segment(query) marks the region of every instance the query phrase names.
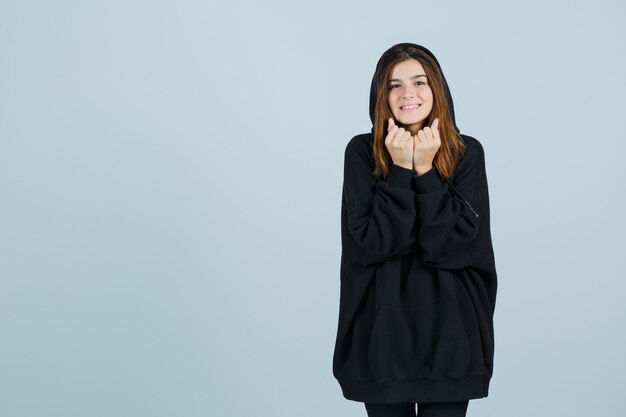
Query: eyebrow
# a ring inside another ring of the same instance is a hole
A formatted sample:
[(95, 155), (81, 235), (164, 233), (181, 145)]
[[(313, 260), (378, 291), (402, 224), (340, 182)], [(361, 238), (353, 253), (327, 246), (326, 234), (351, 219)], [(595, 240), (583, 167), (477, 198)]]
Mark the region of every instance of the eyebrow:
[[(418, 74), (420, 75), (415, 75), (410, 78), (410, 79), (414, 79), (420, 77), (426, 77), (426, 75), (424, 74)], [(387, 81), (390, 82), (399, 82), (402, 80), (396, 79), (391, 79)]]

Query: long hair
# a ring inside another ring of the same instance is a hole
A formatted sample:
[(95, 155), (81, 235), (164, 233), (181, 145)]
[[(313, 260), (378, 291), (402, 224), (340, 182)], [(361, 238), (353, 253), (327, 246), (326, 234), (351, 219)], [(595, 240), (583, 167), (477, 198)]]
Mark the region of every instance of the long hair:
[[(445, 180), (452, 176), (457, 165), (465, 150), (466, 145), (455, 129), (453, 124), (444, 90), (441, 72), (437, 63), (425, 52), (416, 48), (407, 48), (391, 47), (381, 58), (380, 65), (375, 76), (377, 91), (377, 99), (375, 109), (373, 135), (373, 153), (375, 164), (374, 175), (378, 176), (382, 173), (386, 179), (393, 162), (384, 142), (388, 132), (388, 119), (393, 116), (388, 101), (388, 81), (391, 77), (395, 65), (409, 59), (415, 59), (420, 62), (425, 71), (429, 85), (433, 93), (433, 107), (423, 126), (431, 126), (435, 118), (439, 118), (438, 130), (441, 138), (441, 145), (434, 157), (433, 165)], [(397, 126), (404, 127), (400, 122), (396, 121)]]

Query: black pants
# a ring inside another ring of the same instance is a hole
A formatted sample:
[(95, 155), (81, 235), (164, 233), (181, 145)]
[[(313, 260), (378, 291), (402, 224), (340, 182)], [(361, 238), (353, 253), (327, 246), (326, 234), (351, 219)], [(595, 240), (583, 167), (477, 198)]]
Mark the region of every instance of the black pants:
[[(417, 403), (417, 417), (465, 417), (469, 400), (454, 402), (441, 402)], [(376, 404), (365, 403), (366, 410), (369, 417), (416, 417), (415, 403)]]

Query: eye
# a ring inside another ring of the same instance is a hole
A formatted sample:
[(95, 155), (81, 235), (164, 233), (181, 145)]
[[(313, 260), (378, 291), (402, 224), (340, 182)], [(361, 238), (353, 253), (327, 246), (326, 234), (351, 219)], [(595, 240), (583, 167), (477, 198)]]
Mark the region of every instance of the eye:
[(425, 85), (426, 84), (422, 81), (417, 81), (416, 84), (417, 84), (421, 83)]
[(393, 84), (389, 86), (389, 89), (394, 89), (394, 88), (399, 86), (399, 84)]

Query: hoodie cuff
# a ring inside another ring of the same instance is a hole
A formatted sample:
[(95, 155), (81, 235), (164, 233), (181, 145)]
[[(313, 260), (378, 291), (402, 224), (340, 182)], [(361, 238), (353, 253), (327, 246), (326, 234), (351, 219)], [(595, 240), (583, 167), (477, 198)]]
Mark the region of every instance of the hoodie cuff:
[(388, 184), (393, 187), (405, 189), (411, 189), (411, 182), (416, 175), (416, 171), (412, 169), (408, 169), (392, 163), (387, 179)]
[(443, 185), (443, 181), (436, 170), (434, 166), (429, 171), (421, 175), (413, 177), (416, 185), (416, 193), (424, 193), (433, 192), (441, 189)]

